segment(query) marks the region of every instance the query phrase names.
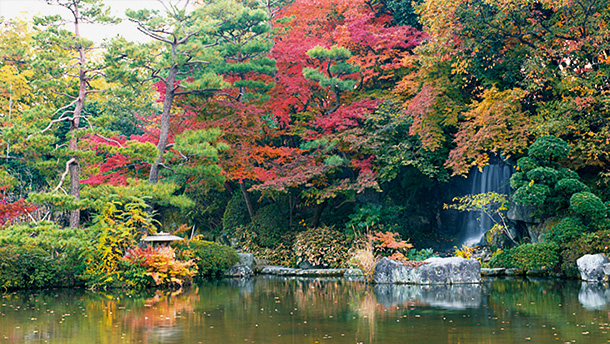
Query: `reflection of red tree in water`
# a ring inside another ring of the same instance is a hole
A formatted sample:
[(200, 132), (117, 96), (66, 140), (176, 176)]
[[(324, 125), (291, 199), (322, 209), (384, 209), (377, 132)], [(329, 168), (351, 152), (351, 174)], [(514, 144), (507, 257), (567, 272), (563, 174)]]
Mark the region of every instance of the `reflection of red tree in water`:
[(159, 291), (152, 297), (146, 299), (143, 307), (135, 307), (128, 312), (124, 313), (121, 321), (123, 330), (130, 331), (127, 333), (133, 333), (133, 338), (136, 338), (144, 343), (151, 341), (157, 340), (159, 336), (168, 337), (178, 335), (177, 323), (179, 318), (185, 317), (189, 314), (194, 312), (194, 306), (200, 299), (198, 291), (198, 287), (194, 286), (189, 293), (184, 294), (182, 289), (171, 291)]

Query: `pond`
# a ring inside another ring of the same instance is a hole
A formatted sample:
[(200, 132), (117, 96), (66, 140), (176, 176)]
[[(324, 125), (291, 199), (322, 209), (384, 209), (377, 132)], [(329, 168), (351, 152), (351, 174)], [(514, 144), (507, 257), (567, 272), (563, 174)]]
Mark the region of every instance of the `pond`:
[(552, 280), (487, 280), (481, 285), (444, 286), (372, 285), (340, 279), (322, 279), (259, 277), (249, 281), (221, 281), (204, 283), (179, 291), (150, 291), (142, 293), (108, 292), (95, 292), (79, 289), (60, 289), (3, 293), (0, 305), (0, 343), (313, 343), (541, 343), (610, 343), (610, 290), (600, 285), (582, 284), (576, 281)]

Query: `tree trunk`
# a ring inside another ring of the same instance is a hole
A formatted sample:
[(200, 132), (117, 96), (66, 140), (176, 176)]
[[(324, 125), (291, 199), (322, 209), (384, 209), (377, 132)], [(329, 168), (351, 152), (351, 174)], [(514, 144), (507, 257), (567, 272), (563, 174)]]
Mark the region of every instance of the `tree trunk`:
[(159, 172), (165, 151), (167, 147), (169, 132), (171, 109), (175, 92), (175, 82), (178, 70), (177, 66), (175, 65), (170, 68), (166, 81), (165, 82), (166, 89), (165, 98), (163, 104), (162, 117), (161, 117), (159, 141), (157, 147), (159, 154), (157, 158), (151, 167), (149, 178), (149, 184), (155, 184), (158, 182)]
[(314, 228), (318, 227), (322, 213), (326, 207), (327, 203), (325, 200), (324, 202), (317, 204), (314, 211), (314, 215), (312, 220), (311, 227)]
[[(80, 121), (85, 103), (85, 100), (87, 92), (87, 82), (88, 82), (86, 66), (86, 56), (85, 51), (82, 47), (79, 51), (79, 61), (80, 65), (79, 70), (79, 92), (73, 115), (73, 119), (70, 126), (70, 134), (69, 149), (72, 153), (76, 153), (78, 149), (77, 131), (79, 130)], [(80, 168), (79, 161), (77, 155), (75, 154), (69, 156), (70, 158), (75, 160), (69, 165), (70, 179), (70, 195), (79, 201), (80, 197), (80, 178), (79, 180)], [(70, 217), (70, 228), (77, 228), (80, 224), (80, 209), (71, 210)], [(75, 36), (80, 38), (79, 25), (79, 21), (78, 6), (75, 10)]]
[(239, 182), (240, 189), (244, 197), (247, 207), (250, 218), (252, 220), (254, 216), (254, 209), (249, 194), (245, 185), (243, 181)]

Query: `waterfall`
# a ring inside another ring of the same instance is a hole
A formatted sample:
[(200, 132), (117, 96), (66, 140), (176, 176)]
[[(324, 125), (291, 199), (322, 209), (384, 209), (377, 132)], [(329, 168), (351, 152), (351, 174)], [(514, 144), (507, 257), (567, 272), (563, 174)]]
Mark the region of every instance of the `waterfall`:
[[(472, 182), (470, 190), (470, 194), (474, 195), (491, 192), (495, 192), (508, 195), (510, 192), (510, 186), (509, 181), (512, 171), (510, 166), (505, 163), (502, 162), (486, 165), (481, 172), (476, 168), (470, 173), (469, 178)], [(489, 217), (482, 212), (478, 211), (468, 212), (462, 227), (463, 239), (464, 244), (469, 246), (478, 244), (481, 240), (487, 231), (493, 227), (494, 223)]]

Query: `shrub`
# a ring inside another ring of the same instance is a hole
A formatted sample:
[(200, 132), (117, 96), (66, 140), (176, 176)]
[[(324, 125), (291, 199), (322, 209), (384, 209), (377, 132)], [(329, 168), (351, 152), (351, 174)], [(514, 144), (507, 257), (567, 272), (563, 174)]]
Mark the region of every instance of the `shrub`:
[(364, 242), (352, 251), (351, 257), (347, 263), (351, 266), (360, 269), (364, 274), (367, 281), (370, 282), (373, 280), (373, 276), (375, 267), (379, 260), (379, 257), (375, 255), (372, 240), (367, 240), (369, 241)]
[(193, 259), (197, 267), (198, 272), (197, 277), (199, 278), (220, 277), (228, 269), (239, 261), (238, 255), (233, 248), (208, 241), (200, 240), (197, 237), (191, 240), (187, 240), (173, 244), (177, 249), (179, 259), (187, 261)]
[(421, 250), (413, 249), (409, 250), (407, 257), (409, 261), (423, 261), (431, 257), (435, 257), (434, 251), (431, 247), (426, 249), (419, 249)]
[(262, 247), (258, 244), (258, 234), (249, 230), (249, 226), (235, 229), (234, 237), (237, 241), (237, 245), (243, 252), (252, 253), (258, 258), (267, 260), (268, 263), (274, 265), (293, 266), (295, 262), (294, 252), (293, 252), (292, 248), (294, 241), (294, 235), (291, 233), (286, 234), (281, 237), (280, 242), (272, 248)]
[(584, 218), (596, 221), (603, 219), (606, 215), (606, 208), (604, 204), (600, 198), (593, 194), (589, 192), (580, 192), (572, 195), (570, 199), (570, 207), (575, 213), (584, 217)]
[(549, 185), (554, 185), (557, 181), (558, 173), (555, 169), (548, 167), (538, 167), (526, 173), (527, 179), (535, 181), (533, 182)]
[(233, 233), (235, 229), (240, 227), (245, 226), (250, 222), (250, 219), (246, 203), (241, 193), (236, 192), (233, 196), (229, 201), (225, 209), (224, 214), (222, 219), (223, 229), (229, 233)]
[(517, 160), (517, 165), (519, 169), (522, 173), (526, 173), (538, 167), (539, 167), (537, 162), (533, 159), (529, 157), (523, 157)]
[(524, 172), (515, 172), (510, 178), (510, 185), (513, 190), (516, 190), (520, 188), (520, 187), (527, 186), (528, 182), (526, 175)]
[(580, 180), (580, 177), (577, 172), (574, 171), (570, 169), (564, 168), (558, 168), (557, 170), (558, 174), (558, 178), (559, 180), (566, 179), (573, 179)]
[(564, 217), (558, 224), (554, 226), (548, 231), (544, 235), (544, 240), (547, 242), (553, 242), (562, 247), (579, 237), (585, 232), (585, 227), (580, 219), (573, 217)]
[(535, 184), (531, 184), (526, 186), (520, 187), (515, 193), (513, 197), (514, 201), (518, 204), (522, 205), (539, 206), (543, 205), (547, 198), (550, 194), (550, 189), (547, 185)]
[[(190, 284), (192, 277), (197, 274), (197, 268), (193, 260), (181, 260), (177, 259), (173, 248), (161, 246), (159, 247), (149, 247), (136, 247), (132, 249), (128, 249), (123, 260), (128, 262), (134, 267), (127, 270), (128, 271), (137, 273), (143, 270), (138, 268), (145, 269), (144, 275), (152, 278), (154, 285), (170, 287), (175, 286), (182, 286), (186, 284)], [(137, 278), (129, 282), (135, 286), (140, 286), (138, 283), (143, 283), (141, 286), (147, 286), (150, 282), (144, 278), (139, 278), (141, 276), (132, 276)]]
[(76, 285), (80, 282), (75, 278), (80, 272), (80, 264), (74, 264), (77, 257), (66, 254), (55, 255), (39, 247), (29, 245), (21, 246), (8, 245), (0, 248), (0, 287), (3, 289), (23, 289), (53, 287), (71, 287)]
[(84, 269), (84, 263), (81, 257), (89, 243), (89, 234), (81, 229), (62, 229), (50, 222), (42, 222), (12, 226), (0, 231), (0, 285), (4, 288), (31, 288), (54, 287), (70, 287), (82, 284), (80, 277)]
[(372, 241), (374, 249), (376, 255), (383, 257), (388, 257), (395, 260), (406, 261), (407, 259), (408, 251), (414, 246), (401, 239), (398, 233), (376, 231), (368, 235), (369, 239)]
[(274, 203), (261, 208), (257, 211), (250, 224), (245, 228), (248, 230), (258, 234), (258, 244), (263, 247), (275, 248), (280, 242), (282, 242), (283, 235), (291, 231), (288, 221), (286, 220), (288, 217), (285, 210), (279, 203)]
[(540, 244), (526, 244), (502, 251), (490, 260), (490, 266), (495, 267), (515, 268), (523, 270), (538, 269), (552, 269), (559, 264), (559, 246), (554, 243), (542, 243)]
[(540, 161), (552, 161), (560, 159), (565, 159), (569, 155), (570, 147), (567, 142), (557, 137), (548, 135), (550, 136), (542, 136), (535, 140), (529, 148), (528, 153), (529, 156), (536, 159)]
[(565, 247), (562, 251), (562, 260), (563, 260), (561, 268), (568, 276), (578, 276), (578, 270), (576, 264), (576, 260), (586, 254), (595, 254), (602, 253), (610, 256), (610, 230), (605, 230), (592, 233), (588, 233), (580, 236), (574, 240), (567, 243)]
[(295, 242), (293, 246), (296, 258), (296, 264), (307, 261), (313, 265), (328, 268), (337, 268), (345, 266), (350, 257), (349, 252), (350, 245), (344, 233), (329, 227), (320, 227), (318, 228), (313, 228), (297, 234)]
[(577, 179), (572, 178), (560, 179), (555, 186), (555, 190), (565, 196), (569, 196), (576, 193), (583, 192), (589, 192), (590, 190), (586, 185)]

